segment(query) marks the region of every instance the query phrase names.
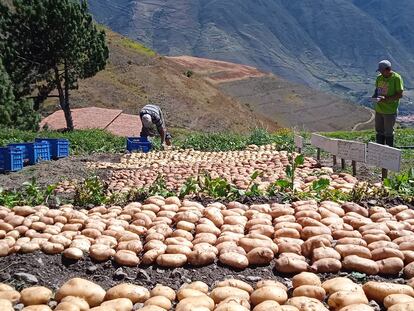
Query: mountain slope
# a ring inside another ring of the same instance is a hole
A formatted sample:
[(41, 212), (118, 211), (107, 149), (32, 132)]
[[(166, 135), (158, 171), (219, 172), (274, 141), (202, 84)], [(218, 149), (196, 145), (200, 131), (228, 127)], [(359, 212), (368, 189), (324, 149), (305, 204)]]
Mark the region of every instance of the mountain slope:
[[(104, 108), (119, 109), (128, 114), (138, 114), (140, 108), (150, 101), (159, 104), (166, 113), (167, 126), (202, 131), (229, 131), (246, 132), (255, 127), (263, 127), (273, 130), (280, 127), (293, 127), (316, 131), (351, 130), (356, 124), (368, 121), (372, 115), (369, 111), (333, 96), (290, 82), (274, 75), (260, 71), (253, 67), (226, 62), (190, 57), (161, 57), (138, 43), (107, 30), (107, 40), (110, 52), (110, 57), (106, 69), (100, 72), (95, 77), (79, 82), (79, 89), (71, 93), (71, 102), (73, 109), (93, 106)], [(58, 109), (58, 102), (50, 100), (46, 106), (46, 114)]]
[[(163, 57), (159, 56), (141, 45), (111, 31), (107, 30), (107, 40), (110, 51), (109, 61), (105, 70), (98, 73), (95, 77), (80, 81), (78, 90), (73, 91), (71, 95), (71, 103), (73, 108), (80, 108), (94, 106), (104, 108), (120, 109), (129, 114), (138, 114), (141, 107), (150, 102), (158, 103), (165, 113), (167, 126), (192, 130), (207, 131), (233, 131), (246, 132), (255, 127), (265, 127), (273, 130), (279, 127), (276, 122), (253, 112), (245, 105), (227, 96), (214, 86), (202, 78), (195, 76), (189, 78), (184, 74), (187, 69)], [(45, 108), (47, 114), (59, 109), (56, 101), (49, 101)]]
[[(388, 57), (393, 61), (395, 69), (403, 75), (407, 88), (414, 87), (414, 57), (413, 53), (414, 39), (410, 21), (414, 10), (414, 1), (402, 0), (397, 4), (387, 0), (303, 0), (299, 1), (283, 0), (262, 0), (256, 1), (234, 0), (219, 1), (203, 0), (89, 0), (90, 7), (97, 20), (106, 24), (125, 35), (143, 42), (163, 55), (190, 55), (251, 65), (260, 69), (275, 73), (291, 81), (298, 82), (318, 89), (327, 90), (368, 105), (367, 97), (372, 93), (377, 61)], [(402, 111), (413, 112), (412, 106), (402, 106)]]

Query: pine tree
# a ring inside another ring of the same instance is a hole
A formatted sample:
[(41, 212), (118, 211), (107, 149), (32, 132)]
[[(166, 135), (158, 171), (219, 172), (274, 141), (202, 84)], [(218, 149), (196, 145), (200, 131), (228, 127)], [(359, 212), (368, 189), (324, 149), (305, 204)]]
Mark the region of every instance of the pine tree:
[[(0, 47), (0, 51), (3, 55), (5, 67), (13, 83), (16, 97), (29, 96), (37, 92), (34, 102), (36, 110), (47, 97), (58, 97), (60, 106), (64, 112), (68, 130), (73, 130), (73, 122), (70, 109), (70, 90), (77, 88), (78, 80), (91, 77), (104, 68), (109, 54), (106, 44), (104, 31), (99, 31), (94, 23), (88, 11), (86, 0), (13, 0), (13, 11), (4, 6), (0, 9), (4, 19), (0, 30), (4, 35), (1, 39), (3, 43)], [(50, 94), (56, 90), (58, 95)]]
[(0, 127), (14, 128), (24, 130), (37, 130), (40, 117), (33, 109), (33, 103), (31, 100), (23, 99), (15, 101), (12, 85), (8, 75), (4, 68), (2, 61), (0, 60)]

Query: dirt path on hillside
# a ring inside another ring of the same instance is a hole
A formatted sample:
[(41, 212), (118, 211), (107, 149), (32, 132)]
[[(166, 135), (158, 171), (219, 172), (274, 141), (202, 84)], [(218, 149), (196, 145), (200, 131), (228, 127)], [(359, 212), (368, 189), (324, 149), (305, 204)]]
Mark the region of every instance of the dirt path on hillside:
[(370, 110), (371, 109), (366, 108), (371, 114), (371, 116), (369, 120), (364, 122), (357, 123), (352, 129), (352, 131), (357, 131), (360, 126), (367, 125), (373, 122), (375, 118), (375, 114), (374, 111)]

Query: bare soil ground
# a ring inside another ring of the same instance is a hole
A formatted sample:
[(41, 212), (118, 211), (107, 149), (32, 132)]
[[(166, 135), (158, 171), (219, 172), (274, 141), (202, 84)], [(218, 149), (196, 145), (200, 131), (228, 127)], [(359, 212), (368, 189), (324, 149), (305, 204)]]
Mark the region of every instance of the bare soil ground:
[[(32, 179), (34, 177), (38, 185), (45, 186), (68, 180), (79, 180), (86, 177), (94, 172), (87, 169), (86, 164), (88, 162), (100, 161), (119, 162), (121, 155), (119, 154), (95, 154), (88, 156), (73, 156), (53, 161), (45, 161), (32, 166), (24, 167), (22, 171), (4, 174), (0, 174), (0, 187), (7, 189), (16, 189), (21, 188), (23, 183)], [(95, 172), (100, 176), (105, 177), (108, 172), (101, 170)]]

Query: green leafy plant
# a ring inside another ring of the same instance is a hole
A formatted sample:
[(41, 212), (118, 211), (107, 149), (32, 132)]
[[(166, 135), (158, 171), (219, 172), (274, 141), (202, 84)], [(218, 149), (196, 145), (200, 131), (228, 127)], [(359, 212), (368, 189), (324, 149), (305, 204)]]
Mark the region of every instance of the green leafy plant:
[(107, 203), (108, 199), (107, 192), (107, 187), (101, 179), (98, 176), (94, 175), (87, 178), (82, 182), (77, 184), (75, 188), (74, 204), (78, 206), (99, 205)]
[(245, 190), (245, 195), (249, 197), (256, 197), (261, 196), (264, 194), (262, 190), (259, 189), (259, 184), (255, 182), (256, 178), (261, 177), (263, 174), (263, 172), (255, 171), (250, 177), (251, 180), (248, 186), (246, 192)]
[(407, 171), (399, 174), (396, 174), (389, 178), (386, 178), (383, 183), (384, 187), (389, 191), (391, 195), (399, 195), (409, 199), (413, 201), (414, 193), (414, 168), (412, 168)]
[(163, 176), (159, 174), (154, 182), (148, 189), (148, 194), (151, 196), (159, 195), (165, 197), (173, 196), (176, 194), (175, 193), (168, 189), (166, 185), (166, 182)]
[(192, 194), (196, 194), (200, 189), (199, 185), (198, 185), (197, 181), (198, 180), (193, 177), (189, 177), (184, 183), (179, 192), (179, 198), (182, 199), (186, 196)]

